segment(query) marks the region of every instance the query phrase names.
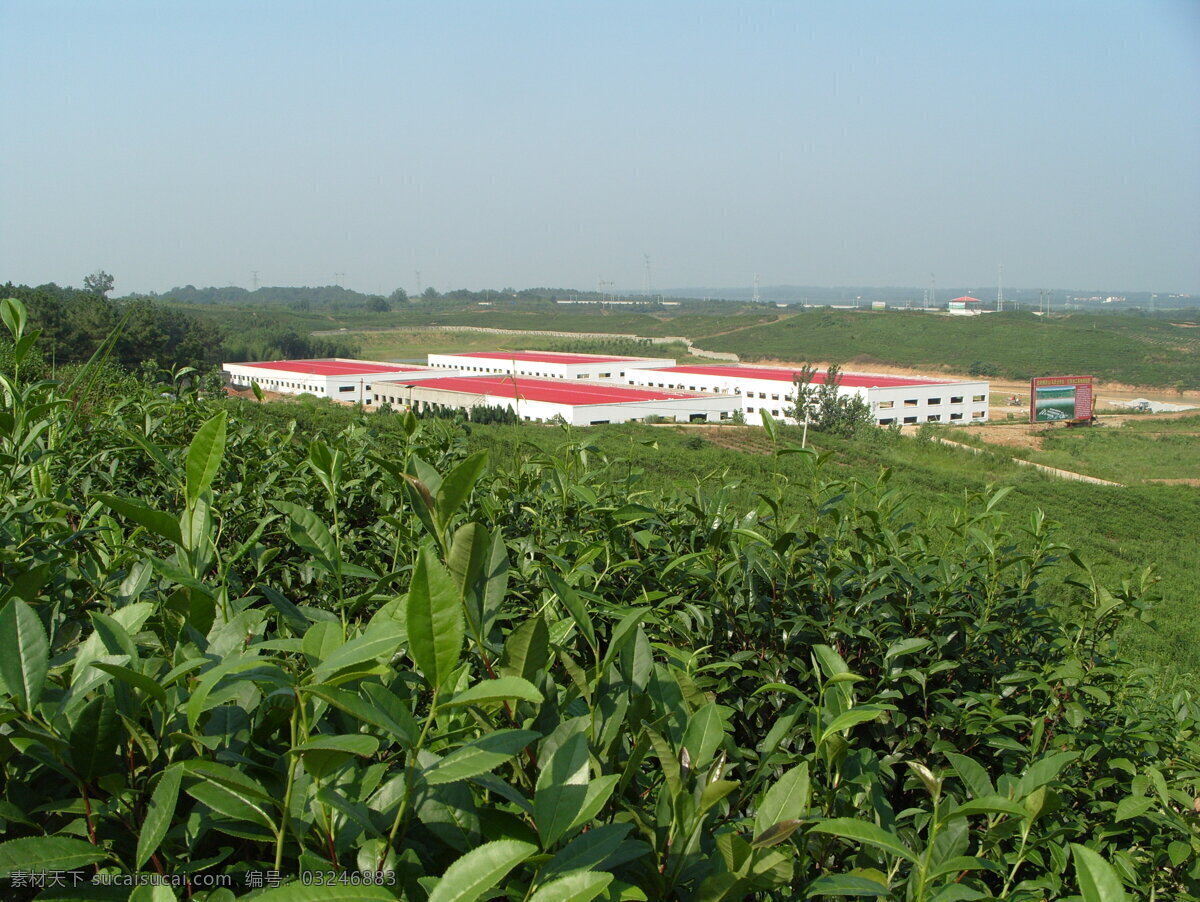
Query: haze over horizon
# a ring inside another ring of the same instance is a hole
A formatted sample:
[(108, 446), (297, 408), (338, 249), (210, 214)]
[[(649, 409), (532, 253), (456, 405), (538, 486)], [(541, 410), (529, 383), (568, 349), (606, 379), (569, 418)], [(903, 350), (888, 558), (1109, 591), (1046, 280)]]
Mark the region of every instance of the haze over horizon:
[(0, 106), (7, 133), (1, 158), (0, 281), (75, 284), (100, 267), (116, 276), (116, 293), (161, 291), (179, 285), (304, 285), (342, 284), (363, 292), (512, 286), (643, 287), (648, 254), (654, 286), (805, 285), (911, 286), (994, 285), (999, 263), (1007, 285), (1200, 293), (1200, 5), (1186, 0), (1107, 2), (716, 4), (394, 4), (381, 2), (261, 4), (5, 0), (0, 6)]

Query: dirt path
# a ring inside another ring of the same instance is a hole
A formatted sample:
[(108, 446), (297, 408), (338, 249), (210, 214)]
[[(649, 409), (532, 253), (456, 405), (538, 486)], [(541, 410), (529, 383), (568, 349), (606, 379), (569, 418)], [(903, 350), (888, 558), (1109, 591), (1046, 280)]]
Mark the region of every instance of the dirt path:
[[(1008, 458), (1015, 464), (1032, 467), (1055, 477), (1095, 484), (1119, 487), (1125, 487), (1124, 484), (1114, 482), (1071, 471), (1060, 469), (1018, 458)], [(934, 436), (933, 440), (941, 444), (969, 451), (974, 454), (986, 453), (988, 449), (981, 448)]]

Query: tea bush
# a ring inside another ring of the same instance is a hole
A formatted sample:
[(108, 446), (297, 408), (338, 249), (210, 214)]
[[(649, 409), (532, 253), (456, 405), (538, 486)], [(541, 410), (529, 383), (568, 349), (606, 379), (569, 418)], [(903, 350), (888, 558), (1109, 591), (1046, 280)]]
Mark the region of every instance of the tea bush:
[[(1059, 543), (1040, 516), (1014, 527), (1001, 516), (1002, 493), (969, 498), (949, 517), (931, 521), (888, 484), (830, 479), (824, 459), (791, 446), (767, 423), (775, 455), (805, 461), (804, 478), (752, 497), (714, 483), (685, 496), (648, 491), (631, 465), (575, 440), (552, 455), (534, 451), (499, 473), (445, 420), (351, 415), (319, 441), (242, 403), (128, 390), (82, 409), (71, 386), (22, 378), (21, 361), (35, 344), (18, 303), (4, 303), (13, 365), (0, 379), (0, 576), (0, 866), (13, 898), (35, 895), (33, 874), (73, 871), (86, 886), (45, 898), (170, 898), (170, 888), (125, 893), (117, 878), (140, 871), (185, 880), (188, 898), (339, 899), (811, 899), (852, 896), (908, 900), (1198, 898), (1197, 706), (1190, 694), (1153, 698), (1146, 675), (1119, 660), (1111, 637), (1125, 618), (1141, 616), (1150, 575), (1109, 590)], [(1048, 572), (1077, 567), (1078, 593), (1052, 606), (1039, 593)], [(218, 872), (234, 887), (210, 889)]]

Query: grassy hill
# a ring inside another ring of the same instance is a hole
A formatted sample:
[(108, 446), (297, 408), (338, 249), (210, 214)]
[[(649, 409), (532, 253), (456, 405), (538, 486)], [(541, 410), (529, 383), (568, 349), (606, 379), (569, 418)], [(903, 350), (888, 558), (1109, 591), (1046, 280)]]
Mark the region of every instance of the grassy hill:
[(809, 310), (770, 324), (706, 338), (697, 343), (703, 348), (737, 353), (746, 361), (771, 359), (845, 362), (849, 368), (880, 364), (966, 373), (974, 369), (990, 375), (1014, 379), (1054, 373), (1093, 374), (1103, 381), (1161, 388), (1200, 389), (1200, 329), (1158, 318), (1117, 315), (1073, 314), (1040, 318), (1031, 313), (1006, 313), (967, 318), (912, 312), (856, 312), (824, 310)]

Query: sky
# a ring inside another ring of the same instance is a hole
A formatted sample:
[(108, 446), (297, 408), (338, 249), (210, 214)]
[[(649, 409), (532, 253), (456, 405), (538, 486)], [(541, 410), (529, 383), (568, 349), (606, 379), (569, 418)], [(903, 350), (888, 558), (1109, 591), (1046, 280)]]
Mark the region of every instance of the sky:
[(362, 291), (505, 287), (644, 288), (648, 255), (651, 287), (772, 285), (889, 286), (995, 286), (1000, 264), (1005, 286), (1200, 293), (1200, 3), (1195, 0), (1000, 0), (788, 2), (257, 2), (253, 0), (0, 0), (0, 282), (75, 285), (100, 268), (115, 276), (117, 293), (163, 291), (177, 285), (342, 285)]

